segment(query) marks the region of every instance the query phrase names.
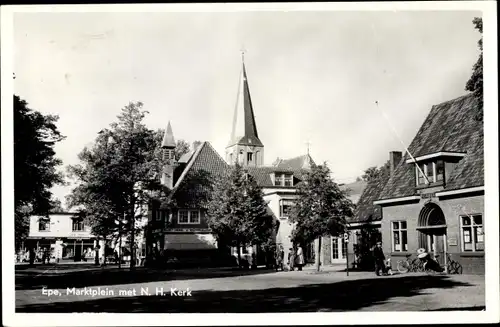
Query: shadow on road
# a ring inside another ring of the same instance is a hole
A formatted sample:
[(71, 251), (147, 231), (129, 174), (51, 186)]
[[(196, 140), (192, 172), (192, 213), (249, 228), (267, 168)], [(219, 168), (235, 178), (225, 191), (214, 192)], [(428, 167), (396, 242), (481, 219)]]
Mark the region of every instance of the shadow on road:
[(101, 269), (91, 265), (85, 270), (80, 269), (75, 271), (77, 267), (68, 265), (64, 266), (61, 265), (56, 267), (44, 266), (30, 270), (25, 268), (18, 270), (16, 266), (15, 287), (16, 290), (27, 290), (40, 289), (44, 287), (51, 289), (55, 289), (71, 287), (81, 288), (81, 287), (104, 286), (162, 281), (182, 280), (204, 278), (202, 279), (242, 276), (261, 274), (273, 273), (273, 270), (263, 269), (249, 270), (233, 268), (219, 269), (196, 269), (174, 270), (147, 269), (142, 267), (137, 267), (134, 272), (130, 272), (128, 268), (109, 268)]
[(341, 281), (333, 283), (308, 285), (291, 288), (273, 288), (261, 290), (227, 291), (200, 291), (192, 290), (192, 297), (179, 297), (171, 296), (169, 291), (163, 296), (153, 296), (119, 297), (66, 303), (62, 302), (46, 304), (30, 305), (18, 309), (17, 312), (120, 312), (124, 313), (133, 312), (168, 313), (214, 313), (289, 312), (344, 311), (352, 311), (384, 303), (395, 297), (410, 297), (418, 295), (427, 288), (447, 289), (460, 286), (473, 286), (472, 284), (457, 282), (445, 276), (406, 276), (399, 278), (384, 278)]

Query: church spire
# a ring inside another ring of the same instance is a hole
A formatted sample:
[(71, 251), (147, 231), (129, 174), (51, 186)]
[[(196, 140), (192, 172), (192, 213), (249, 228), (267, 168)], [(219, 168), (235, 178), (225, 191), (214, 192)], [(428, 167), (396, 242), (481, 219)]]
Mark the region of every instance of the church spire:
[(176, 147), (175, 140), (173, 134), (171, 125), (169, 120), (167, 127), (166, 131), (165, 131), (161, 147), (164, 148), (174, 148)]
[(244, 51), (242, 51), (242, 63), (235, 108), (233, 118), (231, 135), (228, 146), (226, 148), (226, 159), (229, 164), (233, 164), (237, 162), (244, 166), (249, 166), (258, 167), (263, 165), (264, 159), (264, 146), (259, 138), (250, 94), (244, 58)]
[(257, 146), (263, 146), (259, 138), (257, 129), (255, 119), (249, 88), (244, 58), (244, 51), (242, 51), (242, 64), (236, 104), (234, 112), (231, 138), (228, 146), (237, 144)]

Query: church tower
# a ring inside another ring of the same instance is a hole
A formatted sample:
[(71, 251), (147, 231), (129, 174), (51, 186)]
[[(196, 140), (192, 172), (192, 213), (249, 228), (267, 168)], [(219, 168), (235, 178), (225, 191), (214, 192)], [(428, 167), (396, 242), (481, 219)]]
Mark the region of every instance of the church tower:
[(248, 167), (258, 167), (263, 165), (264, 161), (264, 146), (260, 140), (258, 134), (249, 89), (243, 54), (242, 57), (242, 66), (239, 83), (233, 120), (232, 131), (230, 140), (226, 148), (226, 160), (229, 164), (233, 164), (237, 161), (240, 165)]
[(175, 151), (176, 145), (171, 126), (169, 121), (168, 125), (164, 135), (161, 147), (163, 151), (163, 169), (160, 183), (171, 190), (173, 189), (174, 181), (174, 171), (176, 167), (177, 163), (175, 157)]

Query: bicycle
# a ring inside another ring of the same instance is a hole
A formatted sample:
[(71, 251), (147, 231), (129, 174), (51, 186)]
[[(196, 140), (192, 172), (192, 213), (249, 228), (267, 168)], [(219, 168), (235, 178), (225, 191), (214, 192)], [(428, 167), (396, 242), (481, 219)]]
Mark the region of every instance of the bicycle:
[(404, 260), (399, 260), (397, 263), (397, 269), (400, 273), (415, 272), (423, 272), (425, 271), (425, 267), (424, 262), (419, 258), (418, 257), (411, 260), (410, 259), (411, 255), (413, 254), (408, 254)]
[(452, 259), (451, 254), (447, 253), (447, 270), (448, 274), (462, 274), (463, 269), (461, 264), (458, 262)]

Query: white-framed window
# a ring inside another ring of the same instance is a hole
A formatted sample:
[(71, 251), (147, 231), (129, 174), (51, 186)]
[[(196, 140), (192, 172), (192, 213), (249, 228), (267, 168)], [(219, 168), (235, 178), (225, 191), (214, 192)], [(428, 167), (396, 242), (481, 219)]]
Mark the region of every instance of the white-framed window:
[(247, 152), (247, 162), (252, 162), (253, 160), (253, 153), (251, 152)]
[(480, 252), (484, 251), (484, 234), (483, 223), (481, 214), (475, 214), (471, 215), (460, 216), (461, 229), (462, 249), (465, 252)]
[(82, 218), (72, 218), (72, 230), (73, 232), (78, 231), (84, 231), (84, 223)]
[(279, 203), (280, 207), (280, 218), (288, 218), (294, 204), (294, 200), (290, 199), (281, 199)]
[(275, 173), (275, 178), (274, 185), (277, 186), (293, 186), (293, 174), (277, 173)]
[(200, 222), (200, 214), (199, 210), (190, 210), (182, 209), (178, 211), (178, 224), (199, 224)]
[(395, 252), (404, 252), (408, 251), (407, 227), (407, 222), (405, 221), (393, 221), (392, 224), (392, 251)]
[(430, 183), (434, 183), (444, 181), (444, 174), (445, 166), (443, 160), (434, 160), (436, 161), (424, 162), (418, 163), (418, 168), (415, 164), (416, 184), (418, 186), (426, 185)]
[(50, 231), (50, 218), (48, 217), (40, 217), (38, 223), (39, 226), (38, 230), (41, 231)]

